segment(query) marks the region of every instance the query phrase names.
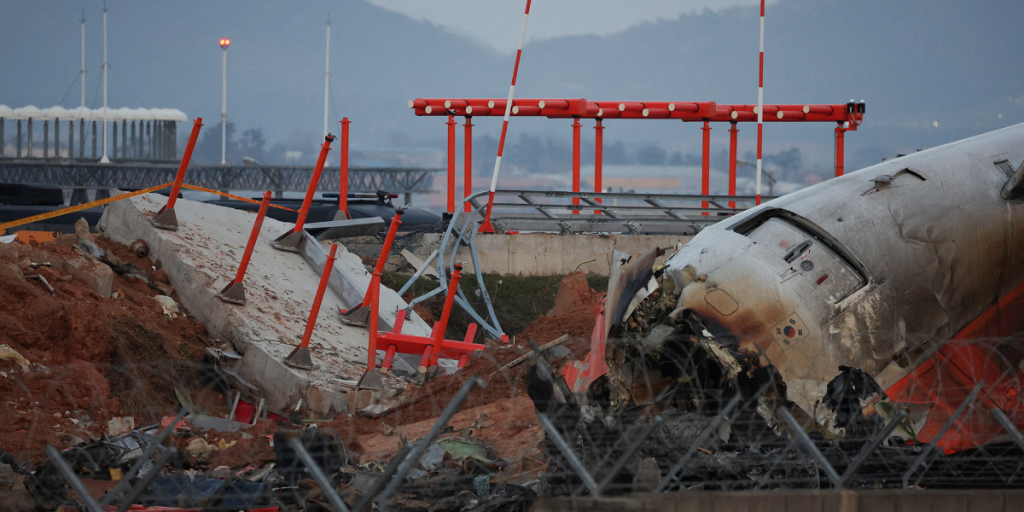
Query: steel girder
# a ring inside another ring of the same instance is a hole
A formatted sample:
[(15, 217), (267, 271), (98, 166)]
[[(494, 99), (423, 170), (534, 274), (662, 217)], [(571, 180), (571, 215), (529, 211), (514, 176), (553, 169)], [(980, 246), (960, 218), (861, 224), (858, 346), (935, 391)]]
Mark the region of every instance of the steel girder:
[[(57, 186), (70, 189), (82, 189), (145, 188), (174, 181), (177, 164), (112, 164), (20, 161), (0, 162), (0, 182)], [(185, 181), (190, 184), (218, 190), (247, 190), (306, 191), (312, 175), (313, 167), (259, 165), (255, 166), (217, 166), (192, 166), (188, 169)], [(437, 169), (403, 168), (349, 168), (349, 192), (372, 192), (383, 190), (393, 193), (430, 193), (433, 182), (433, 173), (442, 171)], [(339, 191), (339, 169), (324, 169), (317, 191)]]

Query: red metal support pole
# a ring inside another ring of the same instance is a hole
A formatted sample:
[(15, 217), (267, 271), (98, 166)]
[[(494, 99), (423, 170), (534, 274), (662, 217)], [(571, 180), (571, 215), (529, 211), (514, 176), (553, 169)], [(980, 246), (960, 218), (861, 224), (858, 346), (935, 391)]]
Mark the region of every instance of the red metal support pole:
[(182, 184), (188, 166), (200, 131), (203, 125), (201, 116), (194, 119), (194, 123), (187, 146), (183, 155), (166, 208), (173, 209)]
[(241, 283), (244, 277), (246, 270), (257, 240), (272, 197), (272, 192), (266, 191), (264, 195), (249, 239), (234, 281), (236, 283)]
[(311, 337), (321, 305), (322, 301), (331, 273), (336, 258), (337, 244), (332, 244), (331, 249), (322, 272), (320, 281), (308, 319), (301, 343), (285, 360), (285, 363), (296, 367), (309, 369), (313, 368), (310, 353), (308, 348)]
[[(706, 196), (710, 194), (709, 181), (710, 183), (710, 168), (709, 164), (710, 152), (710, 133), (711, 129), (709, 120), (705, 119), (702, 130), (703, 134), (702, 141), (702, 195)], [(701, 215), (710, 215), (706, 210), (709, 206), (708, 201), (702, 201), (702, 206), (705, 210)]]
[[(381, 271), (375, 271), (371, 279), (370, 288), (366, 294), (366, 298), (370, 299), (370, 315), (368, 321), (369, 338), (366, 370), (368, 374), (376, 368), (376, 360), (379, 314), (379, 302)], [(363, 380), (369, 380), (364, 378)]]
[(341, 140), (340, 163), (339, 205), (339, 211), (345, 215), (345, 218), (350, 218), (347, 209), (348, 180), (349, 162), (349, 126), (350, 122), (346, 116), (341, 122)]
[(328, 153), (331, 149), (330, 145), (335, 139), (334, 135), (328, 134), (325, 138), (325, 140), (321, 147), (321, 151), (303, 202), (300, 208), (293, 232), (296, 233), (300, 232), (303, 228), (305, 220), (319, 181)]
[[(603, 170), (603, 130), (602, 119), (596, 119), (595, 132), (595, 192), (599, 193), (603, 192), (602, 174)], [(602, 203), (601, 198), (597, 198), (596, 201)], [(595, 211), (594, 214), (599, 214), (599, 211)]]
[(435, 335), (432, 349), (427, 348), (430, 352), (429, 366), (436, 365), (440, 354), (449, 319), (461, 273), (462, 265), (456, 264), (453, 270), (440, 320)]
[(250, 258), (253, 251), (269, 206), (272, 193), (268, 190), (264, 195), (249, 239), (234, 280), (225, 287), (217, 296), (225, 301), (243, 305), (246, 303), (243, 281)]
[(447, 207), (446, 211), (449, 213), (454, 213), (455, 181), (455, 128), (457, 124), (454, 120), (454, 116), (449, 114), (447, 123), (448, 127), (448, 156), (447, 169), (448, 173), (447, 194)]
[(342, 322), (350, 325), (363, 326), (372, 325), (375, 317), (367, 308), (371, 308), (371, 302), (373, 293), (380, 288), (380, 278), (387, 260), (397, 232), (398, 227), (401, 223), (402, 209), (397, 209), (391, 220), (387, 234), (376, 263), (369, 287), (364, 295), (363, 302), (355, 308), (345, 311), (339, 311)]
[(177, 230), (178, 228), (176, 217), (173, 210), (189, 164), (200, 130), (203, 125), (201, 116), (194, 119), (194, 124), (184, 153), (167, 203), (151, 220), (154, 226), (166, 229)]
[[(577, 193), (580, 192), (580, 131), (581, 125), (578, 117), (574, 117), (573, 126), (573, 174), (572, 178), (573, 182), (573, 192)], [(572, 205), (579, 205), (580, 201), (578, 197), (572, 199)], [(574, 210), (573, 214), (579, 214), (580, 210)]]
[(392, 365), (394, 356), (397, 352), (397, 346), (393, 344), (389, 344), (386, 350), (386, 354), (381, 366), (381, 372), (385, 373), (389, 372)]
[(844, 173), (844, 157), (845, 133), (846, 129), (841, 125), (835, 128), (835, 176), (840, 178)]
[[(730, 136), (729, 173), (729, 187), (728, 192), (730, 196), (736, 196), (737, 162), (737, 135), (738, 133), (737, 122), (733, 121), (729, 130)], [(729, 208), (735, 208), (735, 201), (729, 201)]]
[(327, 157), (327, 153), (331, 150), (330, 145), (336, 138), (331, 134), (326, 134), (324, 142), (321, 147), (321, 151), (315, 168), (311, 177), (303, 203), (299, 210), (295, 225), (293, 229), (283, 234), (270, 243), (277, 249), (295, 252), (299, 252), (299, 248), (305, 237), (303, 230), (304, 225), (312, 200), (314, 194), (319, 183), (323, 168)]
[[(464, 197), (468, 198), (472, 192), (472, 130), (473, 125), (471, 116), (466, 116), (464, 125), (465, 129), (464, 136)], [(471, 212), (471, 206), (467, 201), (465, 204), (465, 212)]]

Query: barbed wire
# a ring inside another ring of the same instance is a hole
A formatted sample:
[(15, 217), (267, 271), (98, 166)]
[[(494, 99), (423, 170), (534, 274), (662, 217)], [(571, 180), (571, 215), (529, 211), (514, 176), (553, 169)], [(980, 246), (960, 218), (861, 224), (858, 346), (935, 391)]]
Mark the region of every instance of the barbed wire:
[[(1007, 372), (992, 383), (962, 367), (963, 379), (918, 379), (905, 394), (963, 397), (944, 406), (898, 403), (886, 397), (856, 398), (857, 414), (841, 425), (803, 411), (780, 397), (778, 382), (764, 382), (756, 388), (715, 380), (706, 355), (695, 349), (673, 359), (678, 368), (700, 369), (690, 380), (672, 378), (667, 385), (638, 367), (634, 386), (650, 388), (616, 404), (598, 381), (586, 395), (571, 394), (558, 369), (567, 356), (549, 349), (510, 365), (511, 355), (485, 349), (461, 372), (441, 377), (411, 392), (375, 419), (356, 409), (332, 419), (305, 420), (299, 415), (242, 422), (220, 418), (219, 430), (199, 427), (213, 415), (197, 403), (173, 404), (155, 386), (162, 383), (179, 391), (208, 386), (227, 404), (235, 392), (210, 364), (155, 360), (124, 365), (75, 363), (57, 367), (3, 370), (8, 408), (17, 413), (4, 433), (0, 468), (21, 476), (25, 490), (42, 510), (74, 505), (83, 510), (126, 510), (128, 506), (203, 507), (209, 510), (371, 510), (527, 510), (537, 498), (564, 496), (621, 496), (638, 492), (696, 490), (961, 488), (1024, 488), (1024, 438), (1013, 423), (1017, 403), (1001, 404), (997, 389), (1009, 396), (1019, 383)], [(525, 470), (526, 449), (500, 454), (487, 439), (509, 437), (534, 428), (541, 469)], [(136, 400), (130, 408), (154, 422), (115, 433), (110, 422), (127, 408), (117, 400)], [(536, 416), (524, 427), (511, 411), (510, 400), (525, 400)], [(986, 353), (1004, 368), (1013, 361), (994, 348), (1006, 340), (992, 340)], [(920, 439), (929, 421), (938, 425), (925, 443)], [(367, 449), (368, 438), (388, 449)], [(180, 378), (202, 375), (190, 384)]]

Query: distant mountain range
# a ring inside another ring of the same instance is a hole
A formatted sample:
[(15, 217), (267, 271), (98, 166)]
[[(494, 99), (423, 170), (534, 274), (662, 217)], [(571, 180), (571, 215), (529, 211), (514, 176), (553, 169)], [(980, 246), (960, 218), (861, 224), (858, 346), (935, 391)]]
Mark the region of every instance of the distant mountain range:
[[(269, 144), (279, 143), (311, 153), (322, 135), (324, 32), (327, 10), (332, 17), (330, 130), (337, 131), (337, 117), (350, 117), (354, 146), (444, 146), (445, 127), (441, 118), (416, 118), (404, 103), (416, 97), (505, 97), (514, 59), (438, 27), (375, 7), (362, 0), (336, 0), (319, 4), (186, 1), (171, 3), (110, 3), (110, 106), (179, 108), (192, 117), (203, 116), (210, 129), (219, 122), (221, 77), (220, 37), (232, 37), (228, 58), (228, 112), (238, 132), (260, 127)], [(766, 24), (765, 101), (769, 103), (841, 103), (851, 98), (867, 100), (867, 117), (861, 130), (847, 137), (849, 169), (872, 164), (884, 157), (942, 143), (1024, 121), (1024, 38), (1018, 37), (1024, 4), (1018, 1), (983, 2), (782, 0), (768, 8)], [(724, 103), (756, 103), (758, 22), (755, 8), (733, 8), (640, 25), (607, 37), (564, 37), (526, 45), (516, 93), (520, 97), (584, 97), (595, 100), (709, 100)], [(62, 3), (10, 1), (0, 19), (0, 103), (13, 106), (79, 105), (79, 13)], [(670, 152), (699, 152), (699, 126), (626, 120), (606, 122), (605, 140), (635, 149), (654, 142)], [(799, 146), (807, 163), (822, 166), (831, 162), (832, 126), (787, 124), (766, 126), (765, 141), (768, 152)], [(103, 105), (98, 86), (101, 58), (101, 17), (93, 5), (88, 17), (88, 106)], [(571, 132), (565, 120), (517, 120), (509, 130), (514, 141), (524, 133), (568, 144)], [(753, 126), (741, 126), (741, 153), (753, 149)], [(479, 135), (497, 135), (499, 120), (478, 120)], [(725, 126), (713, 130), (715, 155), (725, 146)]]

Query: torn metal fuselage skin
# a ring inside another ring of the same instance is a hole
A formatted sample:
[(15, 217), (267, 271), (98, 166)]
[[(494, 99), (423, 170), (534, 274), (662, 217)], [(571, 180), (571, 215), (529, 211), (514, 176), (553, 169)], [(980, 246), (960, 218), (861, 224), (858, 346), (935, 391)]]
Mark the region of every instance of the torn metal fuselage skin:
[[(895, 387), (960, 333), (970, 330), (993, 336), (1009, 336), (1024, 331), (1022, 303), (1024, 274), (1024, 200), (1002, 198), (1001, 191), (1014, 175), (1024, 173), (1024, 128), (1022, 124), (897, 158), (797, 191), (706, 228), (666, 262), (667, 271), (682, 292), (677, 310), (696, 312), (718, 339), (730, 338), (776, 368), (787, 386), (787, 399), (822, 420), (822, 408), (816, 408), (841, 365), (864, 370), (885, 390)], [(1020, 380), (1019, 360), (1001, 361), (1001, 376)], [(1017, 401), (999, 404), (1017, 409), (1021, 396), (1012, 392)], [(971, 382), (959, 382), (969, 392)], [(979, 380), (972, 374), (964, 381)]]

